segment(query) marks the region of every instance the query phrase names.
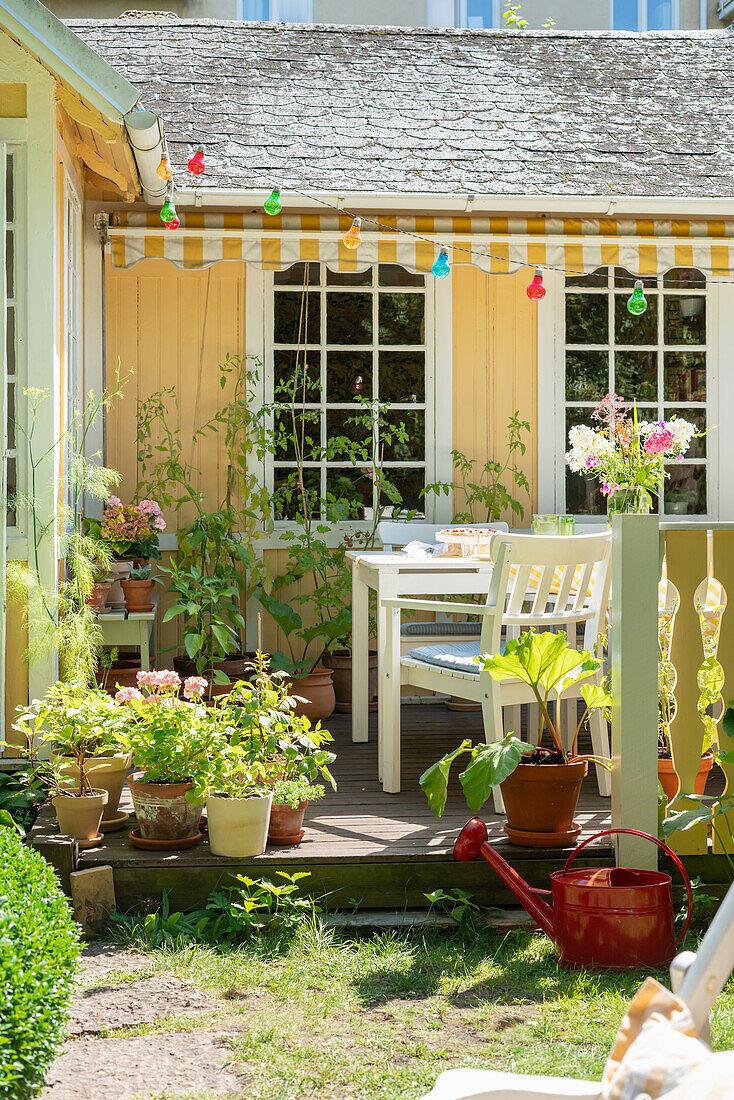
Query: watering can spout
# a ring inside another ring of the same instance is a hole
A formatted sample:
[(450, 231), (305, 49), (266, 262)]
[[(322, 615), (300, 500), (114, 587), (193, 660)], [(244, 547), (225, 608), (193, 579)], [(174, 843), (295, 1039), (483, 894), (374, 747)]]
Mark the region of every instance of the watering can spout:
[(551, 939), (555, 939), (553, 915), (553, 909), (538, 897), (523, 879), (489, 843), (486, 824), (477, 818), (473, 818), (465, 826), (455, 843), (454, 852), (455, 858), (462, 861), (474, 860), (480, 854), (493, 868), (540, 927)]

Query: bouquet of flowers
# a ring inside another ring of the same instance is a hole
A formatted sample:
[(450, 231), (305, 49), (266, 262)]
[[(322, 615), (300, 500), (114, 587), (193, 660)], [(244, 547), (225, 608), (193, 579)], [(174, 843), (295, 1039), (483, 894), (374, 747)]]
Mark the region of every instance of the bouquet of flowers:
[(623, 509), (633, 511), (649, 511), (653, 494), (660, 495), (667, 475), (666, 464), (672, 461), (681, 462), (693, 438), (700, 434), (693, 424), (680, 417), (656, 421), (638, 421), (636, 405), (626, 402), (616, 394), (607, 394), (591, 413), (595, 426), (577, 425), (569, 431), (570, 449), (564, 458), (572, 471), (597, 478), (601, 483), (601, 492), (607, 497), (620, 492), (632, 498), (637, 506)]
[(152, 559), (160, 558), (158, 535), (167, 528), (160, 507), (155, 501), (146, 499), (136, 504), (123, 505), (119, 498), (112, 496), (105, 503), (101, 521), (87, 518), (84, 523), (87, 532), (107, 544), (113, 557), (126, 559), (133, 558)]

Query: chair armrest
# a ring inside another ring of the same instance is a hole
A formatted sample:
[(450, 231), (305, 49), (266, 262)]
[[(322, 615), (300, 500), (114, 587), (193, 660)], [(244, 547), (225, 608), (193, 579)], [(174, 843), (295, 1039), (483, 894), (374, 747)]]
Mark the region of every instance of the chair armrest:
[(442, 612), (463, 613), (479, 615), (492, 615), (497, 613), (497, 606), (484, 604), (479, 605), (437, 600), (423, 600), (407, 598), (384, 598), (380, 602), (383, 607), (410, 610), (418, 610), (434, 612)]

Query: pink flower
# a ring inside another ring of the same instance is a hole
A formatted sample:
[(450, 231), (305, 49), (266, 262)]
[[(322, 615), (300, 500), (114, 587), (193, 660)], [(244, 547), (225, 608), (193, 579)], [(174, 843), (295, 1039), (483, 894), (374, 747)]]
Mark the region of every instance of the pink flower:
[(149, 671), (141, 670), (136, 673), (136, 678), (138, 687), (147, 687), (154, 688), (158, 686), (158, 673), (154, 671)]
[(154, 528), (159, 531), (164, 531), (166, 528), (166, 523), (162, 517), (159, 515), (154, 518), (153, 524)]
[(183, 692), (186, 699), (200, 698), (205, 692), (208, 686), (208, 682), (206, 678), (195, 676), (190, 676), (184, 682), (184, 688)]
[(114, 509), (118, 509), (122, 507), (122, 503), (120, 499), (115, 496), (108, 497), (106, 504), (106, 508)]
[(162, 688), (173, 688), (178, 689), (181, 685), (181, 680), (179, 676), (175, 671), (169, 670), (163, 670), (158, 673), (158, 686)]
[(649, 456), (658, 455), (662, 455), (674, 448), (675, 440), (673, 433), (668, 428), (658, 427), (647, 436), (644, 442), (644, 449)]
[(134, 700), (142, 699), (143, 697), (140, 691), (132, 687), (125, 687), (120, 689), (116, 692), (115, 699), (119, 704), (126, 704)]
[(137, 506), (140, 511), (145, 514), (160, 515), (161, 513), (161, 509), (157, 503), (148, 499), (143, 499)]

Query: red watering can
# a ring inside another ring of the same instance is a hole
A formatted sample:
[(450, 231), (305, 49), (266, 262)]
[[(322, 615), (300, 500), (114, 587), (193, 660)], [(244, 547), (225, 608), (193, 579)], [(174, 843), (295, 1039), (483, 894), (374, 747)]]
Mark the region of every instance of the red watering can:
[[(454, 857), (463, 861), (473, 860), (480, 854), (491, 865), (546, 934), (554, 941), (559, 962), (568, 967), (625, 969), (634, 967), (661, 968), (669, 964), (690, 923), (693, 899), (690, 880), (679, 858), (664, 844), (648, 834), (630, 829), (612, 829), (597, 833), (580, 844), (569, 857), (563, 870), (551, 873), (552, 891), (534, 891), (489, 843), (486, 825), (475, 817), (464, 827), (454, 846)], [(572, 868), (573, 861), (585, 846), (595, 839), (616, 833), (625, 833), (648, 839), (671, 857), (683, 877), (687, 892), (688, 912), (682, 931), (675, 939), (670, 875), (660, 872), (616, 867)], [(539, 897), (539, 893), (552, 893), (553, 908)]]

